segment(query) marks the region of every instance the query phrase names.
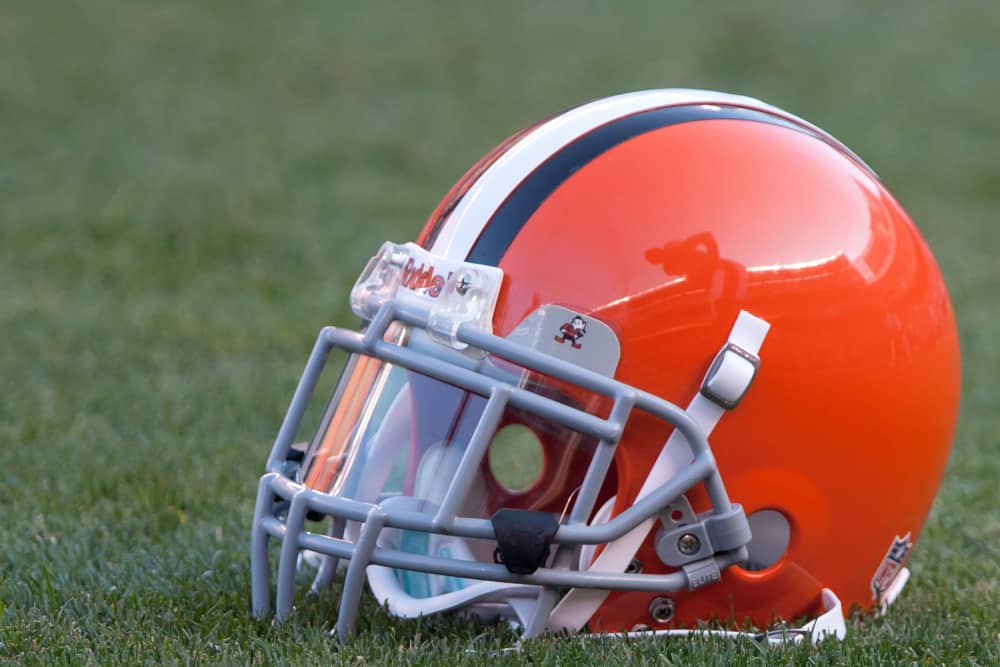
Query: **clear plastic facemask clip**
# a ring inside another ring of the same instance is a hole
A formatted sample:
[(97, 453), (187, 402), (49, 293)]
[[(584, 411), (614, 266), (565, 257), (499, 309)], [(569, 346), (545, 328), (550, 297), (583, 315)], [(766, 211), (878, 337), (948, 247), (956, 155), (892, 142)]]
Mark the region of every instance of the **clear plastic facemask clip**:
[(492, 334), (492, 320), (504, 274), (500, 268), (466, 262), (434, 254), (413, 243), (397, 244), (387, 242), (368, 263), (351, 292), (350, 303), (353, 312), (367, 321), (372, 319), (385, 302), (395, 298), (399, 306), (419, 305), (429, 309), (428, 331), (433, 339), (456, 350), (465, 350), (468, 346), (457, 339), (459, 326), (468, 325)]

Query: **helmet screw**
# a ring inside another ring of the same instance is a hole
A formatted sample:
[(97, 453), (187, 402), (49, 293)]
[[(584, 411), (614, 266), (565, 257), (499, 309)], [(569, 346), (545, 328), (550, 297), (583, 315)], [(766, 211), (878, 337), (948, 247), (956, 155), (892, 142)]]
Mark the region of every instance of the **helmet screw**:
[(643, 565), (641, 561), (637, 558), (633, 558), (625, 569), (625, 573), (630, 574), (636, 574), (641, 573), (643, 569)]
[(695, 535), (691, 533), (685, 533), (678, 538), (677, 547), (680, 552), (685, 555), (690, 556), (700, 551), (701, 545), (699, 538)]
[(458, 294), (463, 296), (466, 295), (472, 285), (472, 279), (466, 274), (464, 274), (459, 277), (456, 287), (456, 291)]
[(648, 611), (652, 619), (658, 623), (667, 623), (671, 621), (675, 612), (675, 603), (670, 597), (655, 597), (649, 604)]

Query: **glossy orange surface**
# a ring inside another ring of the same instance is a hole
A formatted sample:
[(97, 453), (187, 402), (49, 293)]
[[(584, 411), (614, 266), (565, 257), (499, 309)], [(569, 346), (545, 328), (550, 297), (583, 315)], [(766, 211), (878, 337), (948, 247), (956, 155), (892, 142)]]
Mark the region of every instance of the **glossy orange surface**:
[[(506, 278), (495, 318), (496, 333), (503, 335), (540, 304), (557, 303), (607, 322), (620, 334), (623, 355), (616, 378), (686, 407), (741, 308), (768, 320), (773, 327), (761, 351), (761, 369), (744, 402), (723, 418), (710, 440), (731, 498), (750, 512), (767, 507), (783, 512), (793, 527), (790, 547), (780, 562), (763, 572), (728, 571), (721, 583), (678, 596), (675, 624), (688, 625), (712, 617), (766, 625), (775, 615), (789, 619), (814, 611), (821, 586), (833, 588), (847, 607), (873, 605), (870, 582), (894, 536), (918, 536), (944, 471), (955, 422), (959, 390), (959, 360), (955, 325), (946, 289), (930, 251), (900, 205), (866, 169), (825, 142), (787, 128), (740, 120), (711, 120), (679, 124), (643, 134), (613, 148), (576, 171), (534, 212), (501, 261)], [(632, 501), (669, 432), (651, 419), (635, 414), (617, 451), (617, 514)], [(647, 593), (613, 593), (591, 622), (592, 629), (618, 630), (649, 623)], [(648, 542), (640, 554), (647, 572), (665, 571)], [(698, 490), (689, 495), (698, 510), (706, 507)]]

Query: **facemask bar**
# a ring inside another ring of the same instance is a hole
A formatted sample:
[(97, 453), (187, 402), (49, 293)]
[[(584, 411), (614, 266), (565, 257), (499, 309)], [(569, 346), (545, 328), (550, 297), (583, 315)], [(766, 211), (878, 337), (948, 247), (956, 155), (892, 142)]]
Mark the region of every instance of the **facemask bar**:
[[(327, 326), (320, 333), (285, 416), (259, 484), (251, 540), (252, 605), (255, 616), (264, 617), (270, 612), (269, 537), (282, 541), (277, 577), (276, 620), (284, 620), (292, 610), (297, 562), (300, 549), (309, 549), (328, 556), (318, 578), (329, 580), (332, 570), (330, 559), (349, 559), (337, 623), (337, 634), (344, 639), (354, 628), (367, 565), (374, 564), (447, 576), (540, 586), (554, 594), (558, 589), (573, 588), (667, 592), (695, 588), (703, 584), (694, 574), (702, 565), (721, 570), (746, 559), (749, 530), (741, 507), (731, 504), (704, 432), (683, 409), (658, 397), (570, 363), (488, 333), (469, 323), (458, 324), (453, 335), (459, 343), (613, 399), (613, 407), (605, 420), (514, 385), (488, 362), (443, 348), (441, 357), (410, 349), (384, 340), (387, 329), (395, 322), (426, 331), (432, 324), (430, 307), (390, 297), (367, 305), (375, 314), (364, 334)], [(496, 541), (493, 523), (488, 519), (463, 517), (456, 514), (507, 405), (531, 412), (598, 440), (598, 444), (566, 523), (559, 524), (550, 541), (568, 547), (612, 542), (659, 512), (696, 484), (703, 482), (713, 510), (698, 517), (712, 537), (712, 554), (692, 564), (700, 567), (663, 574), (575, 571), (564, 567), (540, 567), (528, 574), (516, 574), (499, 564), (455, 560), (376, 547), (380, 531), (386, 527)], [(354, 353), (368, 355), (487, 397), (487, 403), (440, 508), (434, 516), (411, 511), (388, 511), (379, 505), (338, 497), (300, 485), (288, 473), (289, 450), (330, 351), (335, 347)], [(690, 465), (607, 523), (587, 525), (629, 415), (636, 408), (673, 425), (687, 440), (694, 458)], [(326, 536), (304, 530), (309, 512), (332, 517), (334, 528), (349, 520), (363, 523), (357, 543), (346, 542), (336, 528)], [(286, 517), (279, 516), (287, 503)]]

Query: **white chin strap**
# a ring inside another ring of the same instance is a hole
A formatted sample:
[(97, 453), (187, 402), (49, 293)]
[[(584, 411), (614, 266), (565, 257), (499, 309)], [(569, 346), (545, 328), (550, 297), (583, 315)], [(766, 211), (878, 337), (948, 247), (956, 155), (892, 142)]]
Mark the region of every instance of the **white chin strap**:
[[(727, 340), (702, 385), (715, 399), (709, 398), (700, 390), (685, 411), (702, 429), (705, 435), (709, 436), (727, 409), (739, 402), (754, 377), (756, 369), (752, 362), (740, 354), (738, 350), (757, 355), (770, 327), (769, 323), (745, 311), (740, 311)], [(549, 616), (547, 627), (552, 630), (579, 631), (594, 614), (607, 597), (609, 591), (577, 588), (569, 590)], [(674, 429), (652, 467), (635, 500), (638, 501), (660, 487), (691, 463), (693, 456), (689, 444), (679, 429)], [(657, 518), (652, 516), (620, 538), (608, 544), (590, 567), (590, 571), (623, 573), (648, 536)]]
[[(367, 570), (368, 583), (373, 595), (378, 602), (387, 606), (389, 612), (395, 616), (406, 618), (425, 616), (464, 607), (483, 602), (499, 602), (508, 603), (517, 614), (517, 621), (523, 625), (526, 621), (526, 615), (531, 612), (540, 587), (520, 584), (486, 581), (479, 581), (462, 588), (424, 598), (413, 597), (404, 589), (392, 568), (370, 564)], [(515, 603), (522, 600), (524, 604), (520, 605)]]

